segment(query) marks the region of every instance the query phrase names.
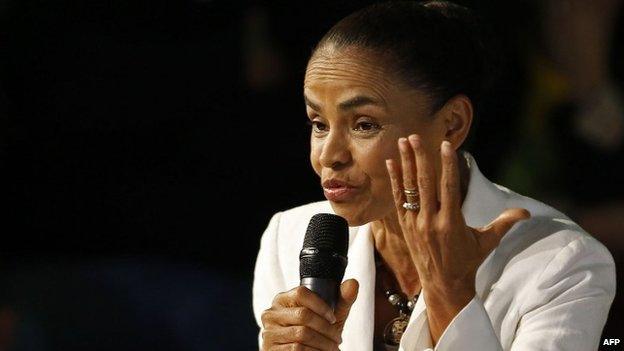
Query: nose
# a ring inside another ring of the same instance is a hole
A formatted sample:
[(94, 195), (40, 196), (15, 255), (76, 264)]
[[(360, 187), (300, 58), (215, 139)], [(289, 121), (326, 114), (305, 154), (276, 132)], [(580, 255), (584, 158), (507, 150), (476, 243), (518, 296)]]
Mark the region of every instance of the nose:
[(341, 134), (339, 130), (333, 129), (327, 136), (324, 141), (319, 161), (322, 166), (328, 168), (338, 168), (348, 164), (352, 161), (352, 156), (350, 148), (350, 144), (348, 138)]

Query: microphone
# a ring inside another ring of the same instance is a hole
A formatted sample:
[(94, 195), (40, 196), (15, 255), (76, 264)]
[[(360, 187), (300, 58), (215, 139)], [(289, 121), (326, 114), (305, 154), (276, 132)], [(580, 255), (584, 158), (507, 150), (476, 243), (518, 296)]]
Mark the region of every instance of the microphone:
[(333, 310), (336, 306), (340, 295), (340, 285), (342, 281), (347, 263), (347, 257), (349, 234), (347, 221), (340, 216), (322, 213), (314, 215), (311, 219), (306, 232), (302, 249), (300, 253), (300, 285), (304, 286), (319, 295)]

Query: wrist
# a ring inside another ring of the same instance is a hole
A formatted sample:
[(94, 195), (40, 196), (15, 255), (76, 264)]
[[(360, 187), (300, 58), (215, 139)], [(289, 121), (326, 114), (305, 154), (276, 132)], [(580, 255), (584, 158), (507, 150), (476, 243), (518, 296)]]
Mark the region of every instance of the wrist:
[(432, 340), (436, 344), (453, 319), (469, 304), (476, 294), (474, 289), (465, 288), (467, 289), (458, 289), (450, 291), (449, 290), (439, 291), (435, 289), (426, 289), (424, 296), (427, 309), (427, 314)]
[(465, 288), (448, 290), (428, 289), (425, 292), (424, 298), (428, 309), (432, 308), (436, 311), (444, 311), (445, 314), (454, 316), (466, 306), (474, 297), (476, 293), (474, 287), (467, 287)]

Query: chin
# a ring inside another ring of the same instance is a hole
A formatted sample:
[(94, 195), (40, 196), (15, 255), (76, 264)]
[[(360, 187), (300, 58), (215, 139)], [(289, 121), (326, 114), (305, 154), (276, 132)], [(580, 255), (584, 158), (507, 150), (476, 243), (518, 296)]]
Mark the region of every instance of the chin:
[(370, 222), (376, 219), (375, 217), (370, 214), (365, 205), (360, 204), (351, 202), (346, 203), (344, 202), (340, 203), (329, 201), (335, 213), (345, 219), (350, 227), (360, 226)]

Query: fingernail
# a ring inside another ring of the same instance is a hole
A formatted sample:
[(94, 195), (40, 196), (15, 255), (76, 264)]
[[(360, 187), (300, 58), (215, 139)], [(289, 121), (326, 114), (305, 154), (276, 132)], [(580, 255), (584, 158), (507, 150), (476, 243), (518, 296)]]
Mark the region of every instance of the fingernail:
[(442, 152), (446, 155), (450, 155), (452, 152), (452, 147), (449, 141), (445, 140), (443, 140), (441, 148), (442, 148)]
[(390, 168), (391, 166), (391, 161), (392, 163), (391, 159), (386, 159), (385, 162), (387, 168)]
[(332, 312), (328, 312), (326, 317), (330, 323), (330, 324), (334, 324), (336, 321), (336, 319), (333, 313)]
[(399, 148), (403, 151), (407, 151), (408, 147), (408, 140), (405, 138), (400, 138), (399, 141)]
[(414, 134), (409, 137), (410, 145), (411, 143), (412, 147), (416, 148), (420, 147), (420, 140), (418, 136)]

